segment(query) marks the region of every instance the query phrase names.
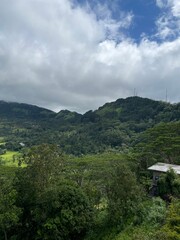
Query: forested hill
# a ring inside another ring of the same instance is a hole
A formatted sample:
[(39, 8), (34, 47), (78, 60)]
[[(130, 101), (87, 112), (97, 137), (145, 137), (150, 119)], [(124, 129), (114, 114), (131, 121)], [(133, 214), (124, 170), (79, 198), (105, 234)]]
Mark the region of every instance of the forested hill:
[(18, 119), (30, 119), (35, 120), (39, 119), (55, 117), (56, 114), (52, 111), (39, 107), (32, 105), (21, 103), (10, 102), (0, 101), (0, 118), (6, 118), (7, 120)]
[(60, 145), (65, 152), (77, 155), (89, 153), (95, 153), (103, 151), (109, 148), (112, 149), (123, 149), (130, 146), (136, 138), (138, 134), (155, 125), (161, 122), (180, 121), (180, 103), (174, 104), (151, 100), (146, 98), (136, 97), (130, 97), (125, 99), (118, 99), (117, 101), (110, 103), (106, 103), (105, 105), (94, 111), (89, 111), (84, 114), (63, 110), (58, 113), (32, 105), (6, 102), (0, 100), (0, 136), (8, 149), (18, 150), (20, 147), (19, 143), (23, 142), (27, 147), (34, 145), (44, 143), (54, 143)]
[(151, 100), (151, 99), (136, 97), (130, 97), (126, 99), (119, 99), (116, 101), (112, 103), (108, 103), (101, 107), (97, 112), (103, 116), (103, 112), (104, 114), (108, 108), (112, 110), (109, 111), (114, 115), (114, 117), (119, 119), (121, 121), (136, 121), (147, 120), (149, 121), (150, 119), (158, 121), (167, 121), (176, 120), (180, 118), (180, 104), (177, 104), (173, 105), (168, 103), (157, 101)]
[(102, 120), (115, 119), (121, 121), (121, 122), (132, 121), (140, 122), (145, 120), (158, 122), (161, 121), (172, 121), (180, 119), (180, 103), (172, 104), (160, 101), (157, 101), (145, 98), (137, 97), (129, 97), (125, 99), (119, 99), (114, 102), (107, 103), (101, 107), (97, 110), (93, 111), (91, 110), (82, 115), (78, 113), (67, 110), (61, 110), (58, 114), (50, 110), (33, 105), (22, 103), (0, 101), (0, 118), (6, 118), (7, 120), (16, 119), (33, 119), (31, 120), (54, 119), (57, 123), (57, 121), (66, 123), (70, 122), (74, 123), (89, 122), (96, 122)]

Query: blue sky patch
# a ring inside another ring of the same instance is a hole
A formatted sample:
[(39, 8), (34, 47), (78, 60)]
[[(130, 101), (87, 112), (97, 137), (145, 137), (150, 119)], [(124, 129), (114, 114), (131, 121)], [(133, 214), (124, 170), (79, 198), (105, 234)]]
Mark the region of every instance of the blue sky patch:
[(155, 0), (113, 0), (102, 0), (98, 1), (90, 0), (91, 1), (83, 0), (77, 0), (77, 1), (81, 6), (84, 5), (88, 4), (92, 9), (96, 8), (97, 3), (98, 4), (107, 5), (109, 9), (110, 9), (112, 14), (112, 18), (118, 21), (119, 21), (122, 16), (122, 13), (130, 13), (133, 15), (133, 19), (132, 23), (129, 27), (129, 28), (123, 30), (127, 37), (131, 37), (134, 41), (139, 42), (144, 35), (149, 37), (153, 36), (156, 32), (157, 28), (156, 25), (156, 21), (160, 14), (161, 14), (161, 10), (156, 4)]

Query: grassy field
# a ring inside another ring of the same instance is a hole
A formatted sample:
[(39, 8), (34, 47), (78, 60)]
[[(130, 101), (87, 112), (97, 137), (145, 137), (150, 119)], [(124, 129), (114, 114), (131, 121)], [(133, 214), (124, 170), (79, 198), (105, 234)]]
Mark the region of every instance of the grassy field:
[(7, 151), (5, 154), (1, 155), (0, 156), (1, 160), (0, 158), (0, 177), (5, 177), (9, 179), (13, 179), (15, 175), (16, 169), (17, 171), (18, 164), (17, 160), (15, 161), (13, 161), (13, 156), (17, 156), (21, 153), (13, 151)]
[(8, 166), (17, 167), (18, 165), (17, 159), (16, 161), (14, 161), (14, 157), (19, 155), (20, 154), (19, 152), (11, 151), (7, 151), (5, 154), (1, 155), (0, 156), (2, 159), (2, 161), (3, 165)]

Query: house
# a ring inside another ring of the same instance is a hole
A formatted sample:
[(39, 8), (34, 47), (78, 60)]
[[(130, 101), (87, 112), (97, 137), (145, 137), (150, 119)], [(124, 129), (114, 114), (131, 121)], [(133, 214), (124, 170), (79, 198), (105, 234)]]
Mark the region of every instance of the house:
[(157, 182), (159, 178), (162, 173), (165, 173), (171, 169), (173, 169), (176, 174), (180, 175), (180, 165), (176, 165), (163, 163), (157, 163), (148, 168), (148, 170), (153, 171), (153, 185), (156, 186), (157, 186)]
[(22, 142), (19, 143), (21, 147), (25, 147), (25, 144)]

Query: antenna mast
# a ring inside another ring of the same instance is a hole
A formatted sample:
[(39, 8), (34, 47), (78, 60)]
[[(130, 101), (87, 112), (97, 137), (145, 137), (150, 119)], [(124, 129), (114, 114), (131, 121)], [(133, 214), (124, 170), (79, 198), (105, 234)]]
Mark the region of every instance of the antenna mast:
[(135, 87), (134, 89), (134, 97), (138, 96), (137, 95), (137, 91)]

